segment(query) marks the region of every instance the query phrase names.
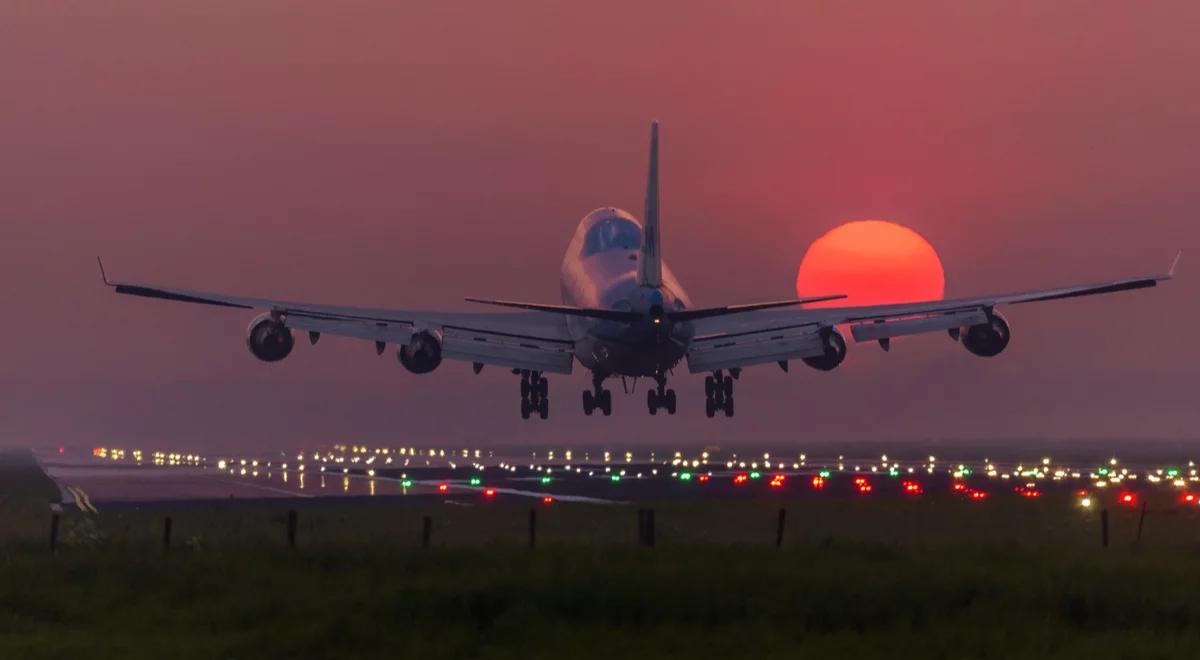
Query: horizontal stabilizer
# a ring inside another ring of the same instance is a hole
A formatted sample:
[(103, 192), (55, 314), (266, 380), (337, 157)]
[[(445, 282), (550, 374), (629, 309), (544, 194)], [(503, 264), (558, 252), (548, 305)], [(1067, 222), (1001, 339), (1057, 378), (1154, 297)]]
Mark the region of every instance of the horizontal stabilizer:
[(769, 302), (744, 304), (709, 308), (701, 308), (670, 312), (667, 316), (673, 321), (685, 321), (747, 312), (802, 304), (837, 300), (847, 298), (846, 294), (831, 295)]
[(479, 299), (473, 298), (465, 298), (466, 301), (471, 302), (520, 309), (594, 318), (605, 320), (631, 322), (640, 320), (644, 316), (631, 312), (605, 309), (576, 307), (572, 306), (521, 302), (515, 301)]

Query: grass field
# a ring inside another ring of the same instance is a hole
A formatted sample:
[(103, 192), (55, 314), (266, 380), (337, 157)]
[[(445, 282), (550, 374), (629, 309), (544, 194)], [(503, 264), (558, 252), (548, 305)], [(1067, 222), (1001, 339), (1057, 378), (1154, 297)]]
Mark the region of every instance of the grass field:
[[(1137, 510), (1111, 507), (1111, 548), (1101, 550), (1096, 511), (1082, 511), (1066, 496), (1031, 502), (1012, 497), (970, 502), (946, 496), (915, 501), (765, 497), (756, 501), (655, 502), (659, 544), (653, 549), (635, 547), (635, 506), (554, 505), (538, 508), (539, 545), (527, 548), (528, 501), (457, 507), (436, 503), (359, 506), (349, 503), (301, 508), (297, 549), (285, 545), (286, 503), (158, 507), (103, 507), (99, 517), (66, 511), (58, 554), (47, 552), (48, 499), (58, 492), (31, 464), (9, 459), (0, 470), (4, 525), (0, 537), (0, 658), (151, 658), (314, 658), (377, 655), (430, 658), (710, 657), (1127, 658), (1190, 657), (1200, 653), (1200, 515), (1152, 500), (1141, 543), (1135, 545)], [(782, 505), (789, 512), (784, 548), (774, 548), (775, 514)], [(420, 549), (421, 517), (434, 517), (433, 548)], [(174, 518), (174, 546), (161, 552), (162, 516)]]

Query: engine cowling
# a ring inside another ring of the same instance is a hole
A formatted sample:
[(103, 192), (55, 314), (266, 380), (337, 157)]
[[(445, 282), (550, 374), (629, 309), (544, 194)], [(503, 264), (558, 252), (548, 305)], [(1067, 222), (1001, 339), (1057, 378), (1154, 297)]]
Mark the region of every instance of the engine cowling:
[(291, 329), (269, 314), (263, 314), (252, 320), (248, 328), (247, 342), (250, 352), (258, 359), (267, 362), (276, 362), (288, 357), (294, 346), (294, 339)]
[(996, 312), (990, 312), (988, 322), (967, 327), (960, 330), (960, 339), (966, 349), (973, 354), (982, 357), (992, 357), (1001, 353), (1007, 346), (1010, 340), (1010, 328), (1003, 316)]
[(831, 371), (842, 363), (846, 355), (847, 349), (843, 335), (835, 328), (822, 328), (820, 333), (825, 352), (820, 356), (802, 358), (803, 362), (810, 367), (823, 371)]
[(415, 374), (423, 374), (431, 372), (442, 363), (442, 335), (440, 331), (422, 331), (413, 334), (408, 344), (400, 347), (397, 351), (397, 358), (406, 369)]

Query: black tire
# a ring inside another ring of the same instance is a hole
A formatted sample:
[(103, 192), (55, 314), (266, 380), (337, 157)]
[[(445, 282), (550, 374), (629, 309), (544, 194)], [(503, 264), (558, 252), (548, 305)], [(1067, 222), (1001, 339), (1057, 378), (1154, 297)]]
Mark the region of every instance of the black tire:
[(705, 381), (705, 390), (706, 398), (711, 399), (715, 392), (715, 382), (713, 376), (706, 376)]
[(733, 393), (733, 380), (731, 376), (724, 376), (722, 384), (722, 391), (726, 399), (731, 398)]
[(529, 398), (530, 392), (530, 385), (527, 379), (522, 378), (520, 386), (520, 390), (522, 399), (526, 399)]
[(734, 416), (734, 399), (731, 397), (726, 399), (724, 406), (724, 413), (727, 418)]
[(530, 415), (532, 411), (532, 406), (528, 399), (522, 399), (521, 404), (521, 413), (522, 419), (529, 419)]
[(582, 396), (582, 403), (585, 414), (591, 416), (597, 404), (596, 398), (595, 398), (590, 390), (584, 390)]
[(715, 401), (711, 398), (706, 398), (706, 407), (705, 411), (708, 418), (712, 418), (715, 416), (716, 406)]
[(612, 395), (610, 390), (603, 390), (601, 394), (602, 402), (600, 405), (603, 415), (610, 416), (612, 411)]
[(548, 418), (549, 406), (548, 402), (548, 398), (541, 398), (539, 402), (538, 409), (539, 417), (544, 420)]
[(541, 377), (537, 383), (536, 388), (541, 397), (544, 398), (548, 397), (548, 379)]
[(658, 408), (658, 400), (656, 392), (653, 389), (647, 390), (647, 404), (650, 415), (656, 415)]
[(675, 392), (672, 388), (666, 391), (665, 402), (665, 407), (669, 415), (674, 415), (676, 412), (676, 406), (677, 400)]

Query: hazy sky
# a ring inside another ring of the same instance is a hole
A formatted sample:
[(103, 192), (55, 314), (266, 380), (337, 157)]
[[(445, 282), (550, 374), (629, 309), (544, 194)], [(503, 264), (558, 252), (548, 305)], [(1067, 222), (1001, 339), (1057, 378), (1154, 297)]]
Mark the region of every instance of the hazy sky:
[[(1200, 273), (1200, 39), (1200, 4), (1193, 2), (591, 2), (59, 1), (0, 0), (0, 428), (0, 446), (117, 444), (133, 447), (272, 447), (335, 441), (468, 444), (650, 442), (753, 443), (873, 438), (1196, 437)], [(791, 296), (799, 258), (812, 240), (847, 219), (886, 218), (910, 225), (934, 244), (945, 267), (947, 296), (1018, 289), (1161, 271), (1179, 247), (1185, 251), (1179, 279), (1154, 291), (1006, 309), (1015, 337), (1004, 356), (978, 359), (940, 334), (897, 341), (888, 355), (872, 344), (856, 345), (839, 371), (758, 367), (743, 374), (734, 420), (704, 418), (702, 378), (678, 375), (679, 415), (648, 417), (643, 396), (615, 396), (613, 418), (583, 417), (579, 400), (586, 373), (552, 379), (549, 422), (520, 421), (516, 378), (502, 370), (449, 362), (429, 376), (414, 376), (367, 343), (330, 337), (276, 365), (258, 363), (245, 348), (246, 312), (114, 296), (100, 284), (93, 257), (103, 254), (112, 276), (128, 280), (323, 302), (463, 310), (467, 294), (557, 302), (559, 259), (577, 220), (594, 207), (617, 204), (640, 215), (648, 122), (662, 120), (663, 253), (698, 305)]]

